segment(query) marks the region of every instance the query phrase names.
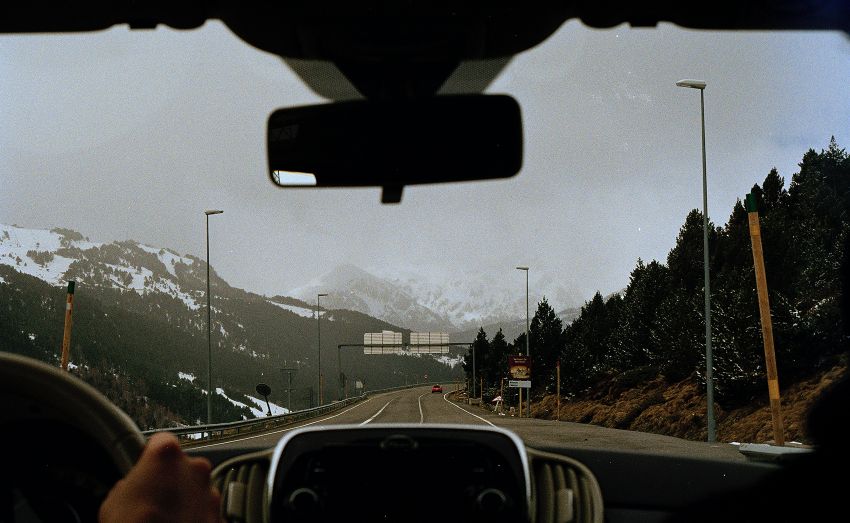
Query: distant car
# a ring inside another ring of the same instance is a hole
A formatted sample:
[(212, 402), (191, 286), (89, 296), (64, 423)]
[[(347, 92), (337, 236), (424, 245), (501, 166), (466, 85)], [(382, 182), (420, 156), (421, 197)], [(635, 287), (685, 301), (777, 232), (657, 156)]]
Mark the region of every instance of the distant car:
[(443, 391), (441, 385), (437, 384), (435, 385), (433, 385), (431, 391), (433, 393), (442, 393)]

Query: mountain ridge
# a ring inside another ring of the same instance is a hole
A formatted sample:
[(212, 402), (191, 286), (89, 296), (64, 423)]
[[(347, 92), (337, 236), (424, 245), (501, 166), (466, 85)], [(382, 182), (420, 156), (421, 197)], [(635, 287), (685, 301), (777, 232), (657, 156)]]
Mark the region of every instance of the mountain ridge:
[[(129, 240), (109, 243), (93, 242), (69, 229), (42, 230), (0, 225), (0, 310), (13, 311), (0, 315), (0, 350), (25, 354), (56, 365), (61, 344), (65, 279), (75, 279), (76, 287), (71, 356), (74, 372), (102, 390), (144, 428), (173, 424), (197, 423), (205, 418), (207, 359), (206, 264), (199, 258)], [(295, 409), (315, 403), (317, 375), (315, 310), (305, 302), (279, 295), (272, 298), (229, 286), (211, 267), (213, 380), (215, 420), (221, 421), (256, 415), (254, 386), (259, 382), (269, 383), (277, 392), (287, 385), (279, 368), (298, 368), (293, 379)], [(334, 376), (342, 374), (367, 382), (370, 389), (398, 385), (404, 375), (425, 374), (447, 381), (455, 374), (449, 363), (432, 358), (412, 358), (401, 356), (368, 358), (361, 354), (345, 354), (337, 368), (337, 344), (362, 342), (363, 332), (404, 329), (378, 319), (347, 310), (331, 310), (322, 315), (322, 372), (326, 378), (325, 398), (335, 398), (339, 394)], [(186, 375), (203, 377), (197, 380), (187, 380)]]

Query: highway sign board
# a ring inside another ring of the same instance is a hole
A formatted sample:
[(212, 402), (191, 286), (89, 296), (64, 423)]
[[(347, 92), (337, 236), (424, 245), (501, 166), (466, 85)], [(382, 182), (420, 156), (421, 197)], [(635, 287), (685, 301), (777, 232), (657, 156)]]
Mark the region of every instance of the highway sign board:
[(401, 353), (402, 347), (402, 333), (390, 331), (384, 331), (376, 333), (364, 333), (364, 354), (397, 354)]
[(449, 333), (445, 332), (410, 332), (410, 353), (437, 354), (447, 354), (449, 351)]

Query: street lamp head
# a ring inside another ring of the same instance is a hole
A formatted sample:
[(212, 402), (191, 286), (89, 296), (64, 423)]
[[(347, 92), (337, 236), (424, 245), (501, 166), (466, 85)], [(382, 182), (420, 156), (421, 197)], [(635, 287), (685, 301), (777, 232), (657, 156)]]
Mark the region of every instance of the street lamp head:
[(326, 293), (320, 293), (316, 295), (318, 296), (316, 297), (325, 297), (329, 295)]
[(525, 266), (517, 266), (516, 269), (521, 270), (528, 271), (529, 269), (529, 267)]
[(210, 215), (221, 214), (225, 211), (222, 210), (206, 210), (205, 213), (208, 217)]
[(707, 85), (705, 81), (700, 80), (688, 79), (684, 79), (676, 82), (676, 86), (704, 90)]

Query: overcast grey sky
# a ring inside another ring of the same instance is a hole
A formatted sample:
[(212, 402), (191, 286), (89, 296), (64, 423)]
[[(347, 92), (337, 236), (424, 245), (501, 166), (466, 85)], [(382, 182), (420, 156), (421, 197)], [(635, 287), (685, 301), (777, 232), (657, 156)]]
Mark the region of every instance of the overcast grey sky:
[(384, 275), (413, 267), (425, 274), (470, 273), (505, 269), (506, 285), (516, 286), (515, 264), (527, 264), (557, 278), (583, 298), (624, 287), (637, 258), (664, 259), (688, 210), (701, 206), (699, 92), (673, 86), (681, 78), (705, 79), (710, 215), (715, 222), (725, 223), (734, 201), (776, 166), (788, 182), (807, 148), (825, 148), (832, 134), (844, 148), (850, 145), (850, 40), (837, 33), (721, 33), (686, 31), (665, 24), (656, 29), (591, 30), (571, 21), (541, 46), (515, 58), (488, 91), (512, 94), (522, 106), (525, 128), (525, 164), (519, 175), (506, 181), (406, 188), (402, 205), (380, 206), (378, 189), (284, 190), (273, 187), (266, 175), (265, 126), (268, 113), (281, 106), (321, 102), (275, 57), (245, 45), (218, 22), (188, 33), (166, 30), (131, 32), (123, 27), (96, 34), (57, 36), (0, 36), (0, 222), (32, 227), (66, 226), (102, 241), (132, 239), (200, 256), (204, 253), (204, 208), (225, 209), (212, 223), (212, 263), (232, 285), (267, 294), (285, 293), (345, 261)]

